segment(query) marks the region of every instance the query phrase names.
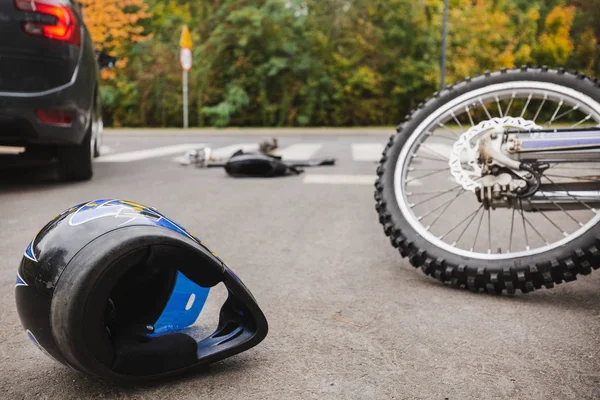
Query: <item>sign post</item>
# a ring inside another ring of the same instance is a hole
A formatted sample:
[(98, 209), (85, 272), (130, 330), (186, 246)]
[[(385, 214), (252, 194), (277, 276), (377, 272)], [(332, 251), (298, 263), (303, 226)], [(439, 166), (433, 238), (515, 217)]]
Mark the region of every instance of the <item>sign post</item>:
[(180, 55), (180, 61), (183, 71), (183, 109), (184, 129), (188, 129), (188, 73), (191, 68), (192, 64), (192, 54), (191, 50), (192, 46), (191, 34), (186, 24), (183, 29), (180, 41), (181, 52)]
[(445, 0), (444, 3), (443, 24), (442, 43), (442, 49), (441, 72), (441, 87), (440, 92), (444, 90), (445, 85), (446, 69), (447, 47), (448, 25), (449, 0)]

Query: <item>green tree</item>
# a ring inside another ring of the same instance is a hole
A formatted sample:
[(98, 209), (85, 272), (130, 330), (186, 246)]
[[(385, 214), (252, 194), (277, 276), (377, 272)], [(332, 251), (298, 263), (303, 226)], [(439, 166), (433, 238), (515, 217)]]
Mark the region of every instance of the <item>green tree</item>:
[[(128, 60), (102, 88), (107, 126), (182, 126), (182, 72), (179, 63), (179, 39), (183, 25), (187, 24), (192, 30), (194, 61), (189, 81), (190, 126), (336, 126), (397, 124), (407, 112), (439, 88), (443, 0), (145, 0), (144, 17), (129, 21), (129, 30), (137, 35), (142, 32), (151, 39), (142, 41), (124, 38), (118, 42), (122, 59)], [(596, 0), (451, 0), (449, 19), (448, 82), (457, 81), (484, 71), (524, 64), (564, 66), (596, 75), (599, 71), (600, 10)], [(102, 15), (93, 29), (103, 33), (102, 24), (112, 24)], [(141, 0), (127, 0), (136, 2), (138, 8), (125, 8), (127, 12), (139, 10)], [(100, 0), (85, 0), (91, 4), (101, 5)]]

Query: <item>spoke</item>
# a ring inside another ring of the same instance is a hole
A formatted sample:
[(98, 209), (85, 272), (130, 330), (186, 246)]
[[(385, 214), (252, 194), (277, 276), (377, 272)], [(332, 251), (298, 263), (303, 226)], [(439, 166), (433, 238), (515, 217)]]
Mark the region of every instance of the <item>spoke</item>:
[(466, 107), (465, 108), (465, 112), (467, 113), (471, 126), (475, 126), (474, 122), (471, 115), (469, 106), (468, 106)]
[(458, 238), (451, 246), (455, 246), (460, 240), (472, 222), (476, 217), (479, 212), (483, 207), (483, 205), (479, 205), (481, 206), (474, 212), (469, 215), (458, 224), (452, 228), (447, 232), (443, 235), (439, 237), (441, 239), (446, 236), (452, 232), (461, 225), (469, 218), (471, 218), (469, 222), (465, 227)]
[(432, 134), (431, 137), (438, 139), (438, 138), (448, 140), (454, 142), (458, 141), (456, 137), (450, 137), (440, 134), (436, 135)]
[(440, 192), (440, 193), (435, 195), (431, 197), (421, 201), (417, 203), (415, 203), (410, 207), (415, 207), (417, 206), (425, 203), (436, 198), (438, 198), (444, 195), (445, 194), (452, 192), (460, 188), (462, 188), (462, 185), (458, 185), (458, 186), (452, 189)]
[(521, 119), (523, 117), (532, 98), (533, 94), (531, 92), (528, 97), (527, 101), (520, 115)]
[(548, 200), (559, 209), (565, 213), (568, 217), (580, 226), (583, 226), (583, 223), (582, 223), (576, 219), (562, 207), (554, 201), (548, 198), (546, 195), (542, 194), (544, 198)]
[(536, 233), (542, 240), (546, 245), (549, 245), (549, 243), (541, 234), (533, 225), (527, 218), (527, 217), (524, 216), (524, 218), (527, 223)]
[(593, 116), (590, 114), (588, 115), (584, 118), (575, 124), (573, 125), (570, 126), (572, 127), (576, 127), (582, 124), (591, 118)]
[(530, 250), (529, 242), (527, 233), (525, 219), (523, 211), (522, 202), (519, 198), (520, 212), (522, 217), (524, 233), (525, 233), (526, 249), (526, 250)]
[(412, 154), (411, 158), (414, 159), (416, 158), (421, 159), (433, 161), (447, 162), (449, 160), (445, 160), (443, 159), (430, 157), (417, 155), (416, 154)]
[[(454, 198), (450, 198), (452, 199), (447, 200), (443, 203), (439, 205), (425, 214), (416, 218), (420, 221), (422, 220), (434, 213), (436, 211), (443, 207), (454, 200)], [(426, 226), (427, 231), (430, 227), (431, 226)], [(458, 193), (461, 194), (464, 190), (464, 189)], [(408, 205), (412, 208), (414, 206), (412, 205)]]
[(438, 215), (431, 223), (426, 229), (429, 230), (439, 219), (445, 212), (448, 208), (457, 198), (466, 193), (466, 192), (463, 188), (444, 208)]
[[(406, 194), (409, 196), (418, 196), (422, 195), (431, 194), (445, 193), (448, 191), (446, 190), (439, 190), (441, 191), (437, 191), (423, 192), (417, 193), (407, 192)], [(454, 189), (462, 187), (463, 186), (459, 184), (452, 189)]]
[(544, 176), (548, 176), (560, 178), (567, 178), (581, 181), (600, 182), (600, 178), (596, 176), (571, 176), (552, 174), (544, 174)]
[(588, 205), (584, 202), (579, 199), (575, 196), (571, 195), (568, 190), (564, 189), (564, 188), (557, 184), (549, 178), (544, 175), (544, 177), (548, 180), (554, 185), (558, 187), (567, 193), (567, 195), (571, 197), (587, 208), (595, 214), (598, 212), (593, 208)]
[(491, 254), (491, 210), (488, 208), (488, 248), (488, 254)]
[[(424, 169), (418, 168), (410, 167), (406, 169), (410, 172), (417, 171), (423, 172), (428, 171), (438, 171), (442, 169), (438, 168), (422, 168)], [(447, 169), (446, 167), (445, 169)]]
[(501, 118), (504, 117), (500, 103), (498, 96), (495, 96), (495, 99), (499, 113)]
[(463, 127), (459, 120), (456, 117), (454, 113), (455, 112), (452, 112), (450, 113), (455, 122), (458, 124), (461, 129), (463, 129)]
[(421, 144), (420, 148), (423, 148), (428, 151), (441, 157), (445, 160), (449, 161), (449, 157), (446, 156), (436, 151), (435, 150), (428, 147), (424, 144)]
[(404, 182), (407, 183), (423, 178), (436, 174), (437, 174), (444, 171), (448, 171), (449, 169), (450, 168), (445, 168), (443, 169), (438, 170), (434, 172), (433, 172), (417, 177), (413, 177), (411, 178)]
[(479, 102), (484, 109), (486, 114), (490, 120), (491, 118), (492, 120), (492, 117), (489, 112), (487, 108), (483, 102), (481, 98), (478, 98)]
[[(542, 210), (538, 210), (543, 217), (547, 220), (560, 232), (566, 237), (569, 235), (567, 232), (562, 229), (551, 219), (547, 216), (546, 215)], [(531, 202), (529, 202), (530, 204), (531, 206)]]
[[(447, 136), (440, 134), (436, 134), (432, 132), (424, 132), (428, 135), (426, 136), (432, 137), (438, 139), (438, 138), (443, 139), (449, 140), (453, 142), (456, 142), (456, 136), (452, 137)], [(454, 133), (450, 132), (451, 133), (454, 135)]]
[(575, 105), (570, 109), (566, 111), (546, 122), (546, 124), (552, 124), (552, 122), (557, 121), (561, 118), (578, 109), (579, 107), (579, 105)]
[(485, 212), (484, 211), (481, 215), (476, 233), (473, 244), (473, 247), (469, 250), (472, 251), (475, 249), (475, 248), (478, 237), (482, 222)]
[(516, 92), (513, 92), (508, 106), (504, 114), (508, 116), (509, 112), (515, 98), (516, 94)]
[(555, 111), (552, 117), (551, 118), (548, 126), (550, 126), (553, 121), (555, 120), (556, 116), (558, 113), (564, 102), (564, 101), (562, 98), (558, 104), (558, 106)]
[(548, 96), (545, 93), (543, 100), (538, 109), (533, 119), (533, 122), (535, 122), (546, 101)]
[[(421, 216), (418, 216), (416, 220), (421, 221), (429, 216), (453, 200), (454, 199), (450, 199), (435, 208), (431, 210), (425, 214)], [(429, 225), (424, 229), (429, 230), (430, 226)]]
[(454, 135), (455, 137), (459, 137), (459, 134), (458, 134), (454, 132), (443, 123), (441, 122), (437, 122), (437, 125), (445, 129), (450, 133)]
[(508, 252), (509, 253), (511, 252), (513, 235), (514, 227), (515, 208), (513, 208), (512, 213), (511, 224), (509, 241)]

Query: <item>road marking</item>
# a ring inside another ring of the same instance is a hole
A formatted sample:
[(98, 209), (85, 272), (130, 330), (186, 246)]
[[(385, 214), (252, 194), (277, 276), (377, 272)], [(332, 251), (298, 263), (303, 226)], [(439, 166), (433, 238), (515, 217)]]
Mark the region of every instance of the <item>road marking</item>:
[(382, 143), (354, 143), (351, 145), (352, 149), (352, 156), (353, 160), (358, 161), (378, 161), (381, 159), (383, 151), (385, 147)]
[(112, 148), (106, 145), (102, 145), (100, 148), (100, 153), (101, 155), (105, 155), (110, 154), (114, 152)]
[(303, 183), (310, 184), (336, 184), (365, 185), (373, 185), (377, 177), (374, 175), (325, 175), (309, 174), (304, 176)]
[(106, 156), (102, 156), (96, 159), (96, 162), (113, 163), (123, 163), (167, 156), (187, 151), (192, 148), (206, 147), (206, 144), (200, 143), (194, 143), (192, 144), (183, 144), (161, 147), (135, 151), (114, 154)]
[(236, 144), (218, 148), (212, 150), (211, 157), (218, 159), (226, 159), (230, 158), (233, 154), (239, 150), (241, 150), (244, 152), (253, 152), (258, 151), (259, 147), (258, 143), (239, 143), (241, 144)]
[(286, 160), (307, 160), (311, 158), (315, 154), (316, 154), (323, 145), (321, 144), (295, 144), (275, 152), (279, 156)]

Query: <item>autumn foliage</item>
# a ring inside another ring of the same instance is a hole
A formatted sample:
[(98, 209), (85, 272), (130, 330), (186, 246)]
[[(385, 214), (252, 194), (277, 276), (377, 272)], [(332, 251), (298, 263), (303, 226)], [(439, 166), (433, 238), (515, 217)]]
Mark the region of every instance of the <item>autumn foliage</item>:
[[(85, 23), (98, 50), (103, 50), (114, 56), (120, 57), (116, 68), (125, 68), (128, 61), (127, 52), (132, 44), (148, 39), (149, 35), (144, 33), (144, 27), (139, 24), (140, 20), (150, 17), (148, 5), (142, 0), (79, 0), (84, 16)], [(114, 71), (103, 71), (103, 78), (107, 79), (115, 76)]]
[[(109, 51), (120, 59), (118, 67), (107, 74), (102, 90), (106, 124), (116, 126), (182, 126), (181, 69), (179, 62), (179, 40), (183, 24), (190, 26), (193, 42), (193, 67), (189, 74), (190, 126), (312, 126), (395, 125), (416, 105), (439, 89), (443, 0), (82, 0), (87, 24), (98, 47)], [(524, 65), (545, 65), (579, 70), (591, 75), (600, 75), (600, 11), (596, 0), (450, 0), (447, 83), (453, 82), (491, 70)]]

